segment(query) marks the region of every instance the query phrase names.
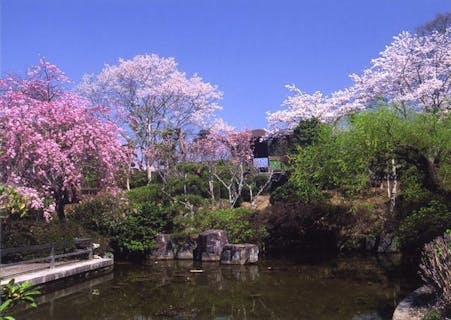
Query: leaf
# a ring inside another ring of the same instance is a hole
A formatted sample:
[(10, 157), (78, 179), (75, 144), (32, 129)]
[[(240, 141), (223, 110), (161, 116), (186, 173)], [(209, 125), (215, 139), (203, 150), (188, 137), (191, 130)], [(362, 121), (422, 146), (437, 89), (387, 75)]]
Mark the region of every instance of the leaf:
[(0, 307), (0, 312), (2, 312), (8, 309), (10, 305), (12, 302), (12, 300), (7, 300), (1, 304)]

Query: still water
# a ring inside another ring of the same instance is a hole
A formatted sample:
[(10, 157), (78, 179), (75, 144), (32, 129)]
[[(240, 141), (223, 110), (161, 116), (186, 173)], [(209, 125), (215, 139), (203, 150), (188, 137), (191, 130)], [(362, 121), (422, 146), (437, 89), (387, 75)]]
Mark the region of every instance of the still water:
[[(218, 320), (233, 319), (280, 319), (284, 320), (297, 319), (348, 319), (353, 320), (390, 319), (396, 304), (410, 291), (419, 285), (412, 273), (401, 270), (393, 259), (383, 258), (336, 258), (314, 262), (310, 261), (278, 259), (262, 259), (258, 265), (246, 266), (221, 266), (215, 263), (198, 264), (188, 261), (150, 262), (142, 265), (124, 264), (116, 264), (113, 273), (87, 281), (79, 281), (56, 291), (50, 292), (40, 298), (40, 304), (37, 309), (21, 311), (15, 314), (17, 320), (27, 319), (40, 320), (56, 319), (61, 320), (107, 320), (214, 319)], [(204, 271), (193, 274), (192, 269)]]

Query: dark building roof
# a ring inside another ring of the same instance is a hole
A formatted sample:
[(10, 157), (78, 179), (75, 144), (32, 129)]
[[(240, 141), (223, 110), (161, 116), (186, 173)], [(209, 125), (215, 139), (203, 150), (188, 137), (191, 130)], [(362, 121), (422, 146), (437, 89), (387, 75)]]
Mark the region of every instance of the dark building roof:
[(263, 137), (267, 134), (266, 130), (262, 129), (255, 129), (253, 130), (252, 131), (252, 136), (255, 138), (259, 138)]

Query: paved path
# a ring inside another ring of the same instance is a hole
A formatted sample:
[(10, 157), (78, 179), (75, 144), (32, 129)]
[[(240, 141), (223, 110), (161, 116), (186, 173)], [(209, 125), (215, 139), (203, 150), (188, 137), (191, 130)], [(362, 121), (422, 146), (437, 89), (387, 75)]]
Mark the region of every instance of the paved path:
[[(97, 270), (99, 269), (112, 268), (114, 263), (113, 259), (103, 258), (95, 258), (95, 259), (67, 262), (68, 261), (57, 264), (52, 269), (48, 268), (42, 269), (43, 266), (39, 270), (35, 270), (41, 265), (47, 265), (49, 264), (28, 264), (11, 267), (2, 267), (0, 273), (2, 275), (0, 284), (5, 284), (9, 282), (11, 278), (14, 278), (16, 283), (19, 283), (27, 281), (34, 285), (41, 284), (52, 281), (75, 275)], [(23, 273), (16, 275), (11, 275), (12, 273), (16, 274), (18, 273), (17, 268), (23, 268)], [(10, 276), (7, 276), (9, 272)]]
[[(18, 265), (10, 266), (7, 264), (0, 264), (0, 279), (7, 278), (21, 274), (45, 269), (49, 269), (49, 262), (45, 263), (30, 263)], [(76, 260), (55, 262), (55, 266), (58, 266), (66, 264), (74, 263), (80, 261), (75, 259)]]

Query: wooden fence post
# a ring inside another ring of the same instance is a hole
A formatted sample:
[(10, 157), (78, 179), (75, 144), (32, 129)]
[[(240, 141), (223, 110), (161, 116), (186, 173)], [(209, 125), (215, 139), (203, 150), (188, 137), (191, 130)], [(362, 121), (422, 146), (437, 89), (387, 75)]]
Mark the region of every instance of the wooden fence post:
[(53, 269), (55, 265), (55, 252), (54, 245), (52, 245), (50, 256), (50, 268)]

